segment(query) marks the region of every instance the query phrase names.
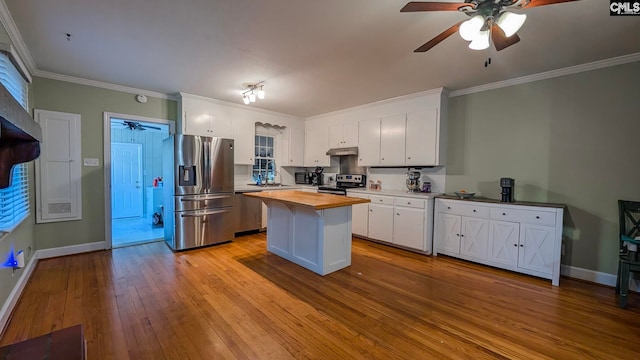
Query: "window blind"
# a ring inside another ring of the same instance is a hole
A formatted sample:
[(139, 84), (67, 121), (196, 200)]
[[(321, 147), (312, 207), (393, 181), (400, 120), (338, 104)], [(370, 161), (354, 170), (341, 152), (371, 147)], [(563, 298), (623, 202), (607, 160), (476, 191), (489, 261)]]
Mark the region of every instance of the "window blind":
[[(29, 199), (29, 191), (28, 168), (26, 163), (16, 165), (12, 168), (11, 175), (11, 184), (8, 188), (0, 189), (0, 232), (10, 232), (14, 229), (30, 214)], [(13, 64), (5, 52), (0, 52), (0, 82), (26, 110), (28, 105), (28, 92), (27, 83)]]

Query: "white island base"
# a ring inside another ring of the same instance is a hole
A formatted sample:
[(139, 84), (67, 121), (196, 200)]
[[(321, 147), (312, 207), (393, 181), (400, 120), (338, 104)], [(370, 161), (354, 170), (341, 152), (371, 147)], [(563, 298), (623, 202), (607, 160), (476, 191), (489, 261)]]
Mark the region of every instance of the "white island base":
[(268, 212), (267, 250), (301, 266), (321, 275), (325, 275), (351, 265), (352, 225), (352, 211), (351, 206), (346, 206), (317, 210), (311, 207), (266, 200)]

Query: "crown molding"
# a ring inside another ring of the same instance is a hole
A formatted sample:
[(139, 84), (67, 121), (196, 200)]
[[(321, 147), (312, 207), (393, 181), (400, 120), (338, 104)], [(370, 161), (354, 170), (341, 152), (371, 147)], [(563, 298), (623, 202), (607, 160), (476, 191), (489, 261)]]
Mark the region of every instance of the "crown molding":
[(4, 0), (0, 0), (0, 21), (4, 26), (13, 45), (16, 49), (19, 56), (26, 66), (28, 71), (32, 74), (37, 70), (35, 63), (29, 52), (27, 47), (22, 38)]
[(33, 75), (38, 77), (62, 81), (84, 85), (107, 89), (117, 91), (144, 95), (164, 99), (172, 100), (176, 101), (178, 98), (174, 95), (142, 89), (109, 83), (72, 76), (37, 70), (36, 70)]
[(297, 121), (304, 120), (304, 117), (270, 110), (248, 105), (240, 104), (235, 103), (202, 96), (183, 92), (180, 92), (174, 95), (177, 100), (178, 100), (184, 97), (206, 101), (215, 104), (245, 110), (252, 111), (265, 114), (288, 118)]
[(511, 79), (507, 80), (468, 88), (464, 89), (451, 91), (448, 97), (453, 97), (471, 94), (516, 85), (542, 80), (589, 71), (640, 61), (640, 53), (636, 53), (593, 62), (569, 67), (540, 73)]

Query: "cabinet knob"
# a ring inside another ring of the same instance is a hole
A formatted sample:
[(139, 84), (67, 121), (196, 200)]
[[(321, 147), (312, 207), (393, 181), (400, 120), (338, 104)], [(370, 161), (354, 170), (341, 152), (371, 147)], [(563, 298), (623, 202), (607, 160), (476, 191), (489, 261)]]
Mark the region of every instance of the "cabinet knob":
[(452, 208), (449, 206), (446, 208), (450, 210)]
[(460, 235), (461, 234), (457, 234), (455, 235), (459, 237)]
[(371, 209), (368, 211), (373, 212), (373, 209)]
[(518, 244), (513, 244), (515, 248), (516, 246), (517, 248)]
[(502, 213), (503, 216), (506, 216), (506, 213)]
[(412, 157), (408, 157), (406, 158), (410, 160), (411, 158)]
[(540, 216), (536, 216), (536, 219), (540, 219)]
[(412, 204), (410, 203), (412, 202), (407, 202), (408, 205)]
[(398, 216), (401, 214), (397, 213), (395, 214)]
[(474, 208), (473, 212), (475, 213), (476, 211)]
[(520, 244), (520, 247), (524, 247), (524, 245), (522, 244)]
[(464, 234), (462, 234), (459, 236), (464, 237)]

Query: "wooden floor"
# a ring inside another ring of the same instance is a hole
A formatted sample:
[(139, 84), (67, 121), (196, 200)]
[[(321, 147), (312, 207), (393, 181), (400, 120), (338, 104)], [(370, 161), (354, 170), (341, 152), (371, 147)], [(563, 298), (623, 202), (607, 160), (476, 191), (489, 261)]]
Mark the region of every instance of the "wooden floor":
[(242, 237), (231, 243), (173, 254), (162, 242), (40, 261), (0, 341), (0, 346), (80, 323), (84, 325), (89, 359), (429, 359), (640, 359), (640, 294), (631, 294), (627, 310), (617, 308), (613, 289), (562, 278), (560, 287), (553, 287), (548, 281), (472, 264), (445, 257), (428, 257), (361, 240), (354, 239), (352, 263), (350, 267), (322, 277), (265, 251), (265, 234), (255, 234)]

